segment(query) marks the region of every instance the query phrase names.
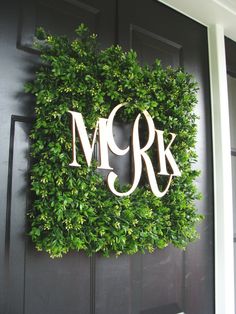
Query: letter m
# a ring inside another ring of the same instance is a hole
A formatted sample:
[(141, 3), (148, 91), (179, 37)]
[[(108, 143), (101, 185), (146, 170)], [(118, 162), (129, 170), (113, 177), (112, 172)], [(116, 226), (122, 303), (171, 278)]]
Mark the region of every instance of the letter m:
[(100, 159), (101, 159), (100, 163), (101, 163), (99, 168), (110, 169), (112, 168), (109, 166), (108, 155), (107, 136), (106, 127), (107, 119), (100, 118), (96, 124), (95, 130), (93, 135), (92, 144), (90, 144), (89, 137), (87, 133), (85, 125), (82, 114), (74, 111), (68, 111), (72, 116), (72, 139), (73, 161), (68, 165), (78, 167), (81, 165), (77, 162), (76, 153), (76, 128), (77, 130), (78, 136), (81, 144), (86, 161), (88, 166), (90, 166), (94, 149), (96, 139), (98, 130), (99, 127), (99, 141), (100, 151), (102, 151), (102, 155), (100, 152)]

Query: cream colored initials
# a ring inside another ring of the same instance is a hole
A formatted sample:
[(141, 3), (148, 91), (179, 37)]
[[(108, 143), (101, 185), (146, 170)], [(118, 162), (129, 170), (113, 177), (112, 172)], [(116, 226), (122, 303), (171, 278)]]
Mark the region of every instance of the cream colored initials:
[(100, 166), (97, 168), (113, 170), (110, 166), (108, 158), (107, 133), (106, 129), (107, 127), (107, 119), (99, 118), (99, 119), (96, 125), (92, 141), (92, 144), (90, 144), (89, 139), (84, 122), (83, 118), (81, 113), (79, 113), (72, 111), (68, 111), (72, 116), (72, 141), (73, 161), (68, 165), (78, 167), (80, 166), (77, 161), (76, 156), (76, 129), (77, 127), (78, 134), (85, 157), (88, 166), (91, 166), (91, 162), (98, 130), (99, 129), (100, 156)]
[[(113, 133), (113, 125), (116, 113), (125, 103), (116, 106), (112, 111), (107, 119), (99, 118), (95, 128), (91, 145), (87, 133), (82, 114), (73, 111), (69, 111), (72, 116), (72, 148), (73, 160), (70, 166), (80, 167), (76, 158), (76, 128), (88, 167), (90, 166), (98, 131), (99, 131), (100, 164), (98, 167), (100, 169), (111, 170), (108, 175), (107, 180), (111, 192), (118, 196), (127, 196), (134, 192), (138, 185), (141, 177), (143, 164), (145, 165), (147, 171), (147, 175), (150, 187), (155, 196), (162, 197), (167, 193), (172, 180), (173, 176), (180, 176), (181, 173), (170, 150), (170, 148), (176, 136), (174, 133), (170, 133), (171, 139), (166, 149), (164, 145), (164, 132), (156, 129), (152, 118), (146, 110), (143, 112), (148, 128), (148, 136), (146, 144), (140, 148), (139, 129), (141, 114), (136, 117), (133, 127), (132, 136), (132, 150), (134, 166), (133, 180), (131, 188), (127, 191), (122, 193), (115, 189), (115, 182), (118, 176), (109, 165), (109, 150), (115, 154), (121, 156), (125, 155), (131, 150), (129, 146), (124, 149), (122, 149), (116, 145)], [(159, 171), (156, 176), (152, 162), (147, 153), (156, 139), (157, 145), (157, 156), (159, 164)], [(157, 182), (157, 175), (162, 175), (169, 176), (165, 189), (161, 192)], [(171, 174), (167, 170), (167, 161), (171, 170)]]

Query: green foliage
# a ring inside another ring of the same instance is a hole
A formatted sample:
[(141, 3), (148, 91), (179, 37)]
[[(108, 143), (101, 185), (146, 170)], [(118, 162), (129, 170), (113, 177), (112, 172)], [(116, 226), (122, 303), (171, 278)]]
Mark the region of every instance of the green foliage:
[[(42, 63), (33, 82), (26, 84), (25, 91), (36, 96), (36, 120), (31, 133), (31, 154), (33, 161), (31, 172), (31, 188), (34, 194), (34, 200), (29, 215), (31, 226), (30, 235), (38, 250), (47, 251), (51, 257), (59, 257), (71, 250), (83, 250), (90, 254), (101, 252), (106, 256), (113, 252), (117, 255), (124, 253), (130, 254), (147, 251), (152, 252), (157, 248), (162, 249), (170, 243), (179, 248), (185, 248), (187, 244), (198, 237), (195, 226), (203, 217), (197, 213), (194, 203), (200, 196), (193, 182), (200, 173), (191, 167), (197, 157), (194, 149), (197, 129), (194, 108), (197, 101), (196, 97), (197, 87), (191, 76), (180, 69), (163, 68), (158, 60), (151, 66), (141, 66), (134, 51), (124, 52), (120, 46), (113, 46), (102, 51), (98, 51), (96, 36), (90, 33), (83, 24), (76, 31), (76, 39), (70, 41), (65, 37), (60, 37), (48, 34), (42, 29), (38, 29), (36, 45), (40, 52)], [(182, 173), (182, 177), (175, 177), (167, 194), (161, 199), (155, 197), (148, 186), (139, 186), (134, 193), (127, 197), (116, 197), (110, 192), (103, 179), (96, 171), (96, 162), (88, 168), (83, 154), (77, 154), (77, 160), (83, 166), (79, 168), (69, 167), (72, 151), (69, 109), (83, 114), (89, 132), (94, 129), (98, 117), (107, 118), (114, 107), (123, 101), (128, 103), (120, 115), (122, 122), (133, 121), (137, 113), (147, 108), (158, 129), (178, 134), (172, 146), (172, 152)]]

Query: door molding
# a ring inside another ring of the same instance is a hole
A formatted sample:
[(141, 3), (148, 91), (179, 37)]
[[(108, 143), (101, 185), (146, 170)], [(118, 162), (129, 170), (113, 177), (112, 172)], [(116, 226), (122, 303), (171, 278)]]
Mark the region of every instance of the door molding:
[[(206, 1), (202, 2), (206, 10), (199, 10), (201, 3), (192, 3), (189, 6), (189, 1), (185, 0), (180, 3), (173, 0), (158, 0), (201, 24), (205, 25), (208, 29), (208, 37), (211, 95), (212, 125), (213, 156), (214, 190), (214, 202), (215, 254), (215, 314), (235, 314), (234, 279), (234, 261), (233, 232), (233, 215), (232, 192), (231, 155), (229, 115), (228, 100), (227, 72), (225, 50), (225, 35), (235, 40), (236, 34), (235, 12), (230, 14), (224, 10), (213, 1)], [(215, 14), (210, 14), (214, 10)], [(221, 24), (217, 24), (220, 19)]]
[(232, 187), (231, 159), (230, 130), (229, 119), (228, 96), (227, 77), (224, 32), (224, 27), (221, 25), (208, 26), (209, 59), (210, 69), (211, 99), (212, 119), (213, 155), (214, 179), (215, 236), (215, 304), (216, 314), (234, 314), (234, 259), (233, 236), (233, 218)]
[[(230, 131), (228, 101), (227, 73), (224, 36), (226, 35), (234, 39), (236, 38), (235, 25), (235, 14), (227, 14), (221, 10), (215, 15), (210, 14), (213, 8), (204, 8), (207, 10), (198, 10), (201, 5), (197, 3), (189, 5), (189, 1), (182, 1), (180, 4), (173, 0), (159, 0), (159, 1), (185, 15), (201, 24), (205, 25), (208, 29), (209, 64), (211, 91), (212, 129), (213, 153), (214, 189), (214, 203), (215, 253), (215, 314), (235, 314), (234, 281), (234, 272), (233, 219), (232, 188), (231, 160)], [(214, 1), (204, 1), (203, 5), (212, 5)], [(220, 17), (221, 24), (216, 24)], [(214, 11), (218, 9), (214, 6)]]

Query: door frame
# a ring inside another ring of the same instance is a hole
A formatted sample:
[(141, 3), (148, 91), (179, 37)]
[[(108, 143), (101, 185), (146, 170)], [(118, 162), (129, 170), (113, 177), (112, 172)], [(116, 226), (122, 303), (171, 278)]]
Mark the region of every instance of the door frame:
[[(214, 233), (215, 255), (215, 314), (235, 314), (234, 275), (233, 216), (232, 185), (228, 182), (232, 182), (230, 132), (228, 94), (226, 57), (225, 50), (225, 34), (229, 37), (229, 34), (236, 36), (232, 26), (236, 27), (235, 18), (236, 12), (227, 6), (223, 5), (223, 1), (201, 1), (205, 8), (204, 10), (197, 10), (201, 3), (190, 3), (186, 0), (180, 1), (168, 0), (157, 0), (176, 10), (203, 25), (207, 27), (208, 32), (209, 66), (211, 97), (213, 161), (214, 189)], [(212, 11), (213, 10), (218, 13), (213, 17)], [(220, 15), (221, 24), (218, 23)]]
[(235, 314), (234, 299), (234, 251), (233, 240), (234, 236), (233, 229), (233, 214), (232, 191), (232, 185), (228, 182), (232, 182), (231, 159), (230, 129), (229, 118), (228, 90), (227, 81), (227, 72), (225, 48), (225, 35), (223, 25), (216, 24), (208, 27), (209, 60), (210, 64), (211, 103), (212, 113), (213, 160), (214, 186), (214, 209), (215, 223), (214, 227), (215, 241), (215, 302), (216, 314)]

